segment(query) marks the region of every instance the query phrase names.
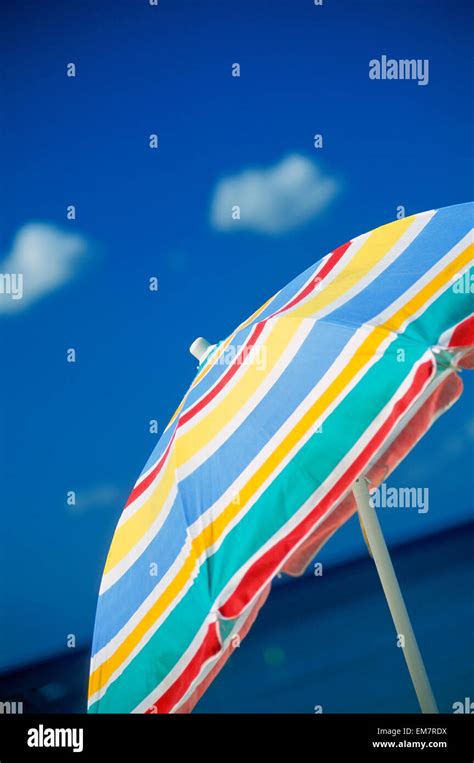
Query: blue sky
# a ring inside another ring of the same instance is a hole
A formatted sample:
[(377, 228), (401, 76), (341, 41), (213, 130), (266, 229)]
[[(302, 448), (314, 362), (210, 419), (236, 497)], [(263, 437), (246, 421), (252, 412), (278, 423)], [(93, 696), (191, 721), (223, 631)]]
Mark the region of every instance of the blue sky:
[[(0, 313), (6, 363), (1, 383), (3, 401), (1, 459), (4, 474), (2, 528), (9, 542), (2, 547), (0, 610), (8, 625), (0, 651), (0, 669), (64, 650), (68, 633), (85, 645), (91, 637), (97, 590), (110, 539), (123, 503), (158, 438), (147, 430), (150, 419), (157, 419), (161, 432), (193, 377), (195, 366), (187, 347), (198, 334), (216, 342), (283, 285), (339, 243), (395, 218), (399, 204), (410, 213), (467, 201), (472, 197), (472, 88), (468, 2), (401, 0), (397, 3), (334, 1), (317, 8), (310, 2), (161, 2), (153, 8), (144, 0), (25, 3), (8, 2), (2, 37), (2, 162), (4, 181), (0, 189), (0, 261), (23, 263), (37, 287), (31, 299)], [(389, 483), (429, 485), (432, 497), (430, 514), (383, 517), (391, 542), (467, 519), (472, 513), (473, 381), (467, 378), (465, 398), (425, 438)], [(251, 225), (220, 226), (213, 211), (225, 182), (237, 184), (245, 181), (255, 193)], [(382, 56), (429, 59), (429, 84), (423, 88), (414, 81), (373, 81), (368, 78), (369, 60)], [(354, 520), (327, 547), (324, 558), (334, 562), (364, 551)], [(283, 224), (267, 224), (269, 217), (280, 222), (286, 192), (295, 212)], [(77, 507), (66, 506), (67, 491), (77, 490)], [(76, 348), (76, 364), (66, 363), (66, 349)], [(323, 134), (323, 149), (313, 148), (314, 133)], [(66, 220), (66, 207), (75, 204), (76, 220)], [(159, 292), (149, 292), (148, 280), (157, 276)], [(159, 148), (148, 147), (151, 133), (159, 134)], [(281, 197), (275, 197), (275, 172), (282, 182)], [(76, 64), (76, 78), (65, 76), (69, 62)], [(230, 76), (234, 62), (241, 63), (241, 77)], [(314, 203), (300, 207), (308, 188)]]

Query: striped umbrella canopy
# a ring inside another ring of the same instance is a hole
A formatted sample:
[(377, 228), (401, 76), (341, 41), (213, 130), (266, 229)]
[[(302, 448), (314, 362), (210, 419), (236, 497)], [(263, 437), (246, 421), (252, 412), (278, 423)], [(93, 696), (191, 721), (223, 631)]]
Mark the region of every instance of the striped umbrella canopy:
[(321, 259), (265, 303), (228, 338), (208, 348), (187, 393), (142, 472), (119, 519), (105, 567), (99, 595), (93, 643), (89, 689), (89, 712), (189, 712), (251, 627), (277, 573), (301, 574), (325, 541), (357, 510), (351, 487), (364, 474), (375, 488), (396, 467), (440, 413), (461, 395), (460, 367), (472, 367), (474, 353), (472, 203), (412, 215), (358, 236)]

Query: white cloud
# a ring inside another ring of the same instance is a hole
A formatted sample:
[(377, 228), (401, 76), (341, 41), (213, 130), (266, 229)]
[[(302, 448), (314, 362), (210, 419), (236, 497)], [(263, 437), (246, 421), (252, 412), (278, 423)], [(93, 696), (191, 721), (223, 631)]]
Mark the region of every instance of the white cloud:
[(28, 223), (17, 232), (10, 252), (0, 263), (0, 313), (10, 313), (25, 309), (37, 300), (58, 289), (74, 277), (87, 254), (88, 243), (80, 234), (65, 233), (53, 225), (42, 223)]
[[(211, 211), (211, 222), (217, 229), (225, 231), (245, 228), (267, 234), (276, 234), (288, 231), (306, 222), (323, 211), (339, 191), (339, 184), (334, 178), (324, 175), (316, 163), (301, 155), (291, 154), (275, 165), (267, 168), (250, 168), (238, 175), (222, 179), (215, 189)], [(233, 220), (232, 215), (233, 206), (240, 206), (240, 220)]]

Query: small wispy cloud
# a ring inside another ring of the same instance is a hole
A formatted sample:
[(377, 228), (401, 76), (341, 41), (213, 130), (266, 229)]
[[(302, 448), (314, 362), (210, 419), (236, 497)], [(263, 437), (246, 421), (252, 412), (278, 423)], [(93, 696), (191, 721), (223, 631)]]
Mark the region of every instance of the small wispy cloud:
[[(246, 229), (268, 234), (277, 234), (286, 232), (308, 221), (323, 212), (339, 191), (339, 183), (335, 178), (324, 174), (315, 162), (299, 154), (291, 154), (275, 165), (265, 168), (250, 168), (237, 175), (222, 179), (215, 188), (211, 209), (211, 223), (217, 230), (226, 231)], [(235, 219), (235, 207), (240, 207), (240, 219)]]
[(74, 277), (87, 256), (89, 245), (86, 239), (79, 234), (65, 233), (54, 225), (43, 223), (28, 223), (17, 232), (10, 251), (0, 263), (0, 314), (11, 313), (25, 309), (41, 298), (60, 288)]

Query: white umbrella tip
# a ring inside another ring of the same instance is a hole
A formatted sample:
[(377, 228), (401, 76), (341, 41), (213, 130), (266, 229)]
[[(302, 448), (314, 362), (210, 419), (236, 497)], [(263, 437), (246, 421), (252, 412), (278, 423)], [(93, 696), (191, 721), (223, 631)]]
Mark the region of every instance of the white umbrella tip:
[(212, 346), (207, 340), (202, 337), (198, 337), (190, 346), (189, 350), (192, 355), (197, 358), (199, 362), (203, 359), (205, 355)]

